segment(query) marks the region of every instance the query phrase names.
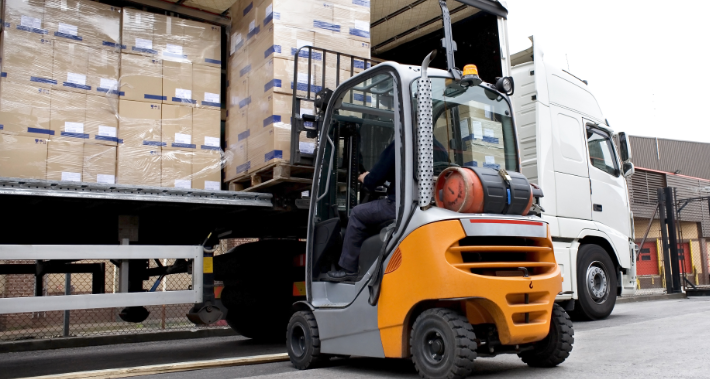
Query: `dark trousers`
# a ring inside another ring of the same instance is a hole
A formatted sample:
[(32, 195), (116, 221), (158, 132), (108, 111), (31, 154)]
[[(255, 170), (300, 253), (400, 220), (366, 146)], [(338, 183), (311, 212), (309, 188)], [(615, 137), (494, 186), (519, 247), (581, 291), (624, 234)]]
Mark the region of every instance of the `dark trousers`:
[(396, 215), (396, 205), (394, 201), (389, 199), (381, 199), (358, 205), (352, 209), (343, 242), (343, 250), (338, 264), (344, 269), (351, 272), (358, 272), (358, 261), (362, 245), (365, 240), (374, 234), (369, 228), (374, 227), (386, 221), (395, 219)]

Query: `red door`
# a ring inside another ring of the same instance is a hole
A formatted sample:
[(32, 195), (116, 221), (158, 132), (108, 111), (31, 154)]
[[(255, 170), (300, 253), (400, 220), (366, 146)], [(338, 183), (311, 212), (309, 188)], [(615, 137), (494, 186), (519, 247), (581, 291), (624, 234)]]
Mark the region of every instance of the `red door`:
[(657, 246), (655, 241), (650, 242), (645, 242), (641, 248), (639, 253), (637, 265), (637, 275), (641, 276), (644, 275), (658, 275), (658, 265)]
[(680, 243), (678, 249), (679, 265), (679, 269), (683, 273), (688, 274), (692, 274), (692, 259), (691, 257), (689, 243)]

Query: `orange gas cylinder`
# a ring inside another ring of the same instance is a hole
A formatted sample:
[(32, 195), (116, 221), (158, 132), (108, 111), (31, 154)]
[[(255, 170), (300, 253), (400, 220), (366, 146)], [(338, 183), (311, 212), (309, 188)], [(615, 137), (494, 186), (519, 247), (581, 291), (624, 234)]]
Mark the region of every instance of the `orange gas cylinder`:
[[(498, 171), (490, 168), (449, 167), (440, 174), (437, 180), (435, 188), (435, 200), (438, 207), (461, 213), (485, 213), (526, 215), (532, 206), (535, 191), (528, 181), (522, 174), (515, 172), (505, 172), (501, 175)], [(503, 178), (506, 174), (509, 179), (507, 181)]]

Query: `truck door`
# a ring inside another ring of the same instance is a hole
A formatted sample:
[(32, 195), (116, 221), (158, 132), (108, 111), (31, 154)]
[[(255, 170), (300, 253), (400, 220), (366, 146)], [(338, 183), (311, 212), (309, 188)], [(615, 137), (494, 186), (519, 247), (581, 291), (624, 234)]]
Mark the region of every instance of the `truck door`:
[[(628, 208), (625, 183), (610, 135), (605, 131), (588, 125), (586, 131), (590, 165), (589, 172), (591, 184), (592, 214), (593, 220), (610, 228), (622, 237), (627, 236), (630, 230), (630, 220), (628, 214)], [(586, 125), (594, 124), (590, 122)]]

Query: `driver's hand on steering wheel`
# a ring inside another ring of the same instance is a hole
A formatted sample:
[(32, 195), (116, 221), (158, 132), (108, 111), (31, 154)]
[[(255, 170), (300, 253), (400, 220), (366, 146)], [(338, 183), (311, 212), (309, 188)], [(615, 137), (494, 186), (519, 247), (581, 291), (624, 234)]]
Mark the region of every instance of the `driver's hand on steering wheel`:
[(362, 183), (364, 183), (365, 177), (370, 173), (367, 171), (363, 173), (358, 177), (358, 181)]

